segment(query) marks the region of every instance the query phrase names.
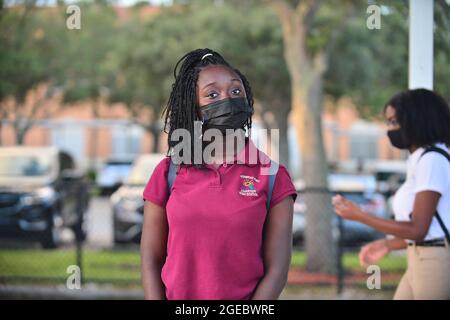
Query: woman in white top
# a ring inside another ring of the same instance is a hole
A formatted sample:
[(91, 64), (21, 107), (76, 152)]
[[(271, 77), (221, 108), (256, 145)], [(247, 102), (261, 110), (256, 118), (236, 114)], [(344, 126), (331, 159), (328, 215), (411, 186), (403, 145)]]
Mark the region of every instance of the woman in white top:
[(403, 92), (393, 97), (385, 106), (384, 113), (388, 127), (388, 136), (393, 146), (402, 149), (408, 149), (410, 153), (407, 164), (407, 176), (405, 182), (394, 195), (393, 207), (395, 221), (382, 219), (364, 212), (354, 203), (339, 195), (332, 198), (336, 213), (341, 217), (363, 223), (393, 237), (375, 241), (368, 244), (361, 249), (360, 261), (363, 266), (374, 264), (391, 251), (407, 248), (408, 269), (402, 278), (393, 299), (450, 299), (450, 236), (448, 232), (450, 228), (450, 149), (450, 109), (448, 104), (442, 97), (431, 91), (424, 89), (417, 89)]

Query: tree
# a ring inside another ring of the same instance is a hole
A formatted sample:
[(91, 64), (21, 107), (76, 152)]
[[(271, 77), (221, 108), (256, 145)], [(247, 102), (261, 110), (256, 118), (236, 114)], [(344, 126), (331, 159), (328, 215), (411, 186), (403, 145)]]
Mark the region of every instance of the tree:
[[(125, 103), (136, 121), (154, 135), (161, 130), (159, 125), (155, 126), (156, 118), (168, 98), (173, 80), (173, 69), (177, 60), (188, 51), (198, 48), (208, 47), (219, 52), (231, 63), (242, 71), (250, 80), (258, 106), (260, 106), (263, 120), (268, 118), (265, 114), (272, 114), (273, 121), (266, 121), (267, 127), (280, 128), (281, 162), (287, 165), (289, 160), (287, 144), (287, 115), (290, 109), (289, 94), (290, 90), (288, 73), (282, 54), (282, 35), (277, 16), (267, 6), (251, 4), (249, 10), (238, 11), (228, 2), (214, 4), (207, 1), (188, 1), (190, 3), (161, 8), (158, 14), (145, 21), (134, 18), (125, 25), (122, 40), (117, 42), (116, 58), (111, 60), (111, 64), (118, 66), (112, 97), (113, 101)], [(246, 6), (246, 2), (240, 5)]]
[[(47, 117), (53, 111), (45, 107), (45, 102), (54, 96), (56, 92), (52, 81), (52, 70), (49, 66), (53, 45), (47, 31), (53, 27), (53, 19), (49, 19), (45, 12), (39, 12), (34, 1), (27, 1), (21, 6), (15, 6), (7, 8), (0, 7), (0, 40), (2, 47), (0, 54), (0, 107), (1, 119), (10, 122), (15, 132), (16, 141), (19, 145), (23, 144), (26, 135), (39, 118)], [(32, 94), (31, 103), (26, 99)]]
[[(82, 101), (90, 103), (91, 112), (95, 120), (99, 116), (99, 104), (103, 101), (107, 102), (114, 71), (107, 67), (108, 56), (111, 55), (116, 34), (116, 15), (108, 1), (96, 1), (88, 4), (82, 2), (78, 4), (82, 13), (80, 30), (69, 30), (59, 27), (64, 31), (55, 38), (59, 47), (59, 58), (53, 76), (63, 89), (63, 103), (67, 105)], [(91, 169), (95, 168), (97, 158), (98, 128), (94, 125), (91, 129), (90, 149)], [(66, 16), (65, 7), (59, 3), (57, 15)]]
[(137, 6), (131, 13), (133, 17), (121, 25), (121, 30), (116, 39), (113, 54), (109, 56), (108, 66), (116, 72), (112, 83), (109, 101), (115, 103), (123, 103), (127, 108), (131, 116), (131, 120), (142, 127), (153, 137), (152, 152), (159, 152), (159, 137), (163, 127), (159, 117), (169, 93), (170, 83), (170, 78), (172, 74), (172, 60), (175, 54), (167, 49), (168, 41), (172, 41), (167, 35), (171, 33), (175, 20), (171, 19), (170, 14), (160, 13), (153, 17), (140, 17), (139, 10), (141, 6)]
[[(381, 107), (394, 93), (407, 88), (408, 27), (407, 22), (408, 7), (406, 1), (384, 6), (383, 25), (382, 30), (371, 31), (366, 26), (366, 10), (369, 3), (354, 1), (346, 1), (330, 4), (320, 0), (272, 0), (271, 3), (278, 14), (283, 28), (285, 57), (291, 79), (293, 116), (301, 149), (303, 177), (306, 185), (305, 196), (307, 211), (306, 247), (308, 256), (307, 265), (308, 270), (334, 272), (334, 261), (330, 198), (327, 188), (327, 163), (323, 145), (321, 120), (322, 108), (322, 100), (325, 93), (337, 98), (344, 96), (351, 97), (357, 105), (357, 109), (363, 117), (370, 118), (381, 114)], [(438, 0), (435, 6), (436, 27), (435, 38), (436, 62), (435, 66), (438, 91), (445, 92), (449, 85), (448, 77), (443, 77), (443, 70), (448, 70), (449, 30), (450, 13), (448, 1)]]
[[(382, 115), (382, 108), (392, 95), (407, 88), (408, 84), (408, 34), (409, 30), (408, 19), (409, 12), (408, 1), (392, 2), (387, 6), (383, 6), (381, 18), (381, 30), (371, 30), (366, 27), (366, 19), (367, 15), (364, 11), (358, 10), (354, 18), (349, 21), (346, 31), (338, 37), (325, 77), (325, 90), (328, 95), (336, 100), (345, 96), (352, 99), (360, 115), (367, 119), (380, 119)], [(450, 64), (450, 4), (444, 0), (435, 0), (434, 62), (435, 89), (450, 101), (450, 95), (447, 89), (450, 85), (450, 79), (448, 75)]]
[(333, 237), (331, 197), (327, 185), (328, 168), (322, 134), (322, 102), (324, 91), (324, 75), (328, 68), (331, 54), (337, 38), (344, 29), (353, 12), (354, 6), (350, 1), (342, 1), (340, 5), (324, 6), (323, 1), (317, 0), (302, 0), (298, 1), (278, 0), (270, 1), (279, 16), (282, 25), (284, 45), (284, 55), (289, 71), (291, 82), (292, 104), (292, 113), (300, 146), (302, 162), (302, 176), (305, 183), (304, 198), (307, 209), (305, 241), (307, 254), (307, 270), (336, 273), (335, 262), (335, 242)]

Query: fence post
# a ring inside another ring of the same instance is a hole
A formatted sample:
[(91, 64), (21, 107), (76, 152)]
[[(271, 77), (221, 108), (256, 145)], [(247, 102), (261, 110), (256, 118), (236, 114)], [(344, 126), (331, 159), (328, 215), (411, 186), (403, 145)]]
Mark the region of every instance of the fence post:
[(337, 250), (336, 258), (337, 268), (337, 293), (338, 295), (342, 293), (344, 285), (344, 275), (343, 260), (342, 262), (343, 256), (343, 234), (344, 230), (342, 218), (338, 215), (337, 220), (338, 233)]
[(80, 239), (76, 239), (76, 263), (80, 270), (80, 284), (83, 285), (83, 279), (82, 254), (83, 241)]

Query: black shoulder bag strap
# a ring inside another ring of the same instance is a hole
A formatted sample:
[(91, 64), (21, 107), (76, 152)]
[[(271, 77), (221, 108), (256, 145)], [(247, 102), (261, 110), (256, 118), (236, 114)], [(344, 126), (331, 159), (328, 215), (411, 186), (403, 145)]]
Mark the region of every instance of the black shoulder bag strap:
[[(426, 148), (426, 150), (422, 153), (421, 157), (427, 153), (430, 152), (436, 152), (441, 154), (442, 155), (450, 162), (450, 156), (444, 149), (433, 146)], [(442, 219), (437, 210), (436, 211), (435, 215), (440, 226), (444, 232), (446, 240), (450, 246), (450, 234)]]
[(171, 191), (174, 181), (176, 177), (178, 167), (177, 165), (173, 163), (172, 159), (170, 159), (169, 162), (170, 162), (168, 174), (167, 179), (167, 181), (169, 192), (170, 195)]
[(266, 207), (268, 213), (270, 210), (270, 205), (274, 187), (274, 185), (277, 173), (279, 168), (279, 164), (276, 162), (272, 160), (271, 161), (271, 167), (273, 170), (269, 176), (268, 187), (268, 194), (267, 196)]

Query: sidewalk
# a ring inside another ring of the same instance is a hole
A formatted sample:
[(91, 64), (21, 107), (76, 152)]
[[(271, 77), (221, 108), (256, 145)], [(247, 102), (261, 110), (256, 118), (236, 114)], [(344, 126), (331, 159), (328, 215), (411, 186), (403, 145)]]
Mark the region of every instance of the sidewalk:
[(118, 289), (113, 287), (90, 285), (86, 285), (81, 289), (78, 290), (74, 289), (72, 290), (68, 289), (64, 286), (51, 287), (16, 285), (0, 285), (0, 299), (21, 300), (26, 300), (30, 299), (37, 300), (136, 300), (143, 299), (143, 291), (140, 289)]
[[(37, 300), (139, 300), (143, 299), (143, 291), (140, 289), (121, 289), (113, 287), (92, 285), (85, 285), (81, 290), (70, 290), (63, 286), (51, 287), (16, 285), (0, 285), (0, 299), (17, 300), (26, 300), (30, 299)], [(281, 293), (280, 300), (356, 300), (367, 299), (371, 300), (392, 299), (391, 293), (378, 290), (365, 290), (361, 289), (347, 288), (338, 296), (334, 287), (315, 287), (289, 286)]]

